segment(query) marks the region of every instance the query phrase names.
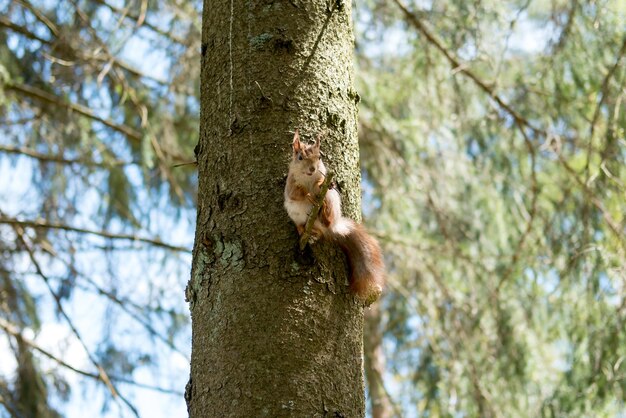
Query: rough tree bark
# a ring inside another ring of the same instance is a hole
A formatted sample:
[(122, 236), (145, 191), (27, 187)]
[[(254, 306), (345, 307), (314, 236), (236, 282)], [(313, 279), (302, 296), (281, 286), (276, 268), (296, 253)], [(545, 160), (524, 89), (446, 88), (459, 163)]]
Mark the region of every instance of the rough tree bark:
[(363, 309), (348, 291), (346, 257), (330, 243), (317, 244), (300, 254), (297, 234), (283, 207), (283, 190), (295, 127), (306, 140), (321, 131), (326, 131), (322, 146), (326, 165), (335, 172), (344, 203), (344, 214), (356, 219), (360, 213), (360, 184), (356, 122), (358, 96), (353, 88), (352, 71), (353, 42), (350, 3), (321, 0), (282, 0), (266, 1), (234, 0), (205, 0), (203, 14), (200, 142), (196, 149), (199, 173), (198, 211), (192, 273), (186, 295), (191, 307), (193, 329), (191, 375), (185, 393), (190, 417), (325, 416), (359, 417), (365, 415), (362, 352)]
[(382, 343), (383, 337), (381, 327), (382, 320), (381, 315), (380, 304), (374, 304), (365, 314), (365, 331), (364, 346), (365, 372), (367, 383), (372, 418), (389, 418), (393, 416), (391, 405), (389, 401), (387, 393), (383, 384), (383, 377), (385, 369), (385, 358)]

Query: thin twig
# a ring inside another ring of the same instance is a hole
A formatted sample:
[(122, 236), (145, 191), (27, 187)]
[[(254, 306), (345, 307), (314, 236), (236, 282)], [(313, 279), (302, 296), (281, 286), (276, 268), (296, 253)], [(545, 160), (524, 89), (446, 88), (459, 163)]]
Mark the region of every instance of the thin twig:
[(197, 167), (198, 162), (196, 161), (188, 161), (190, 162), (185, 162), (172, 165), (171, 168), (177, 168), (192, 165), (196, 165)]
[(536, 135), (540, 135), (546, 138), (549, 137), (548, 133), (544, 130), (533, 125), (498, 95), (493, 88), (483, 81), (448, 50), (444, 47), (442, 42), (426, 27), (424, 23), (399, 0), (392, 0), (401, 10), (410, 24), (414, 26), (427, 40), (430, 43), (444, 55), (455, 71), (464, 75), (469, 78), (495, 102), (504, 111), (512, 117), (523, 138), (531, 158), (531, 188), (532, 196), (531, 200), (530, 217), (526, 227), (516, 246), (516, 250), (512, 257), (509, 267), (496, 287), (496, 293), (512, 271), (519, 258), (522, 249), (531, 230), (535, 219), (539, 190), (536, 169), (536, 151), (534, 146), (525, 129), (526, 127)]
[(23, 94), (35, 99), (49, 103), (53, 105), (57, 105), (76, 112), (84, 116), (88, 117), (105, 125), (125, 135), (132, 140), (138, 141), (142, 141), (142, 134), (138, 131), (126, 125), (122, 125), (96, 115), (94, 111), (82, 105), (65, 101), (55, 95), (38, 88), (27, 85), (10, 83), (6, 85), (6, 88)]
[(110, 239), (117, 239), (134, 241), (146, 243), (155, 246), (164, 248), (169, 250), (183, 252), (191, 252), (191, 250), (187, 248), (168, 244), (158, 239), (149, 238), (128, 234), (117, 234), (105, 231), (100, 231), (83, 228), (57, 223), (48, 222), (44, 220), (17, 220), (19, 219), (4, 216), (0, 216), (0, 224), (18, 225), (23, 227), (57, 229), (99, 236)]
[(43, 38), (35, 34), (24, 27), (16, 24), (12, 22), (7, 18), (3, 16), (0, 16), (0, 27), (4, 27), (22, 35), (32, 40), (37, 40), (43, 44), (48, 45), (52, 43), (48, 40)]
[[(94, 288), (97, 293), (106, 297), (111, 301), (118, 305), (121, 310), (122, 310), (146, 329), (150, 335), (161, 341), (163, 343), (173, 351), (179, 354), (188, 361), (190, 360), (186, 354), (167, 338), (159, 333), (150, 323), (148, 319), (140, 317), (139, 314), (133, 312), (129, 309), (128, 305), (132, 306), (140, 312), (143, 308), (126, 298), (122, 300), (111, 292), (106, 290), (101, 287), (94, 281), (82, 273), (76, 272), (82, 277)], [(85, 286), (82, 290), (86, 290)]]
[(540, 129), (533, 125), (507, 103), (494, 91), (493, 87), (489, 85), (482, 80), (472, 71), (449, 51), (444, 47), (442, 42), (426, 27), (424, 23), (399, 0), (392, 0), (400, 9), (409, 23), (415, 27), (426, 39), (430, 43), (444, 55), (451, 65), (454, 71), (463, 74), (469, 78), (482, 90), (486, 93), (507, 113), (518, 123), (527, 127), (536, 133), (545, 133)]
[(304, 249), (309, 240), (313, 226), (318, 216), (321, 209), (327, 192), (334, 176), (334, 172), (328, 172), (326, 177), (321, 187), (320, 191), (308, 217), (305, 225), (305, 229), (303, 233), (300, 238), (299, 246), (301, 251)]
[[(30, 31), (25, 27), (15, 24), (5, 17), (0, 16), (0, 27), (4, 27), (16, 33), (18, 33), (32, 40), (36, 40), (42, 43), (42, 44), (50, 46), (53, 42), (51, 40), (45, 39)], [(165, 86), (169, 86), (171, 84), (169, 81), (158, 78), (152, 75), (145, 74), (127, 63), (116, 59), (114, 65), (138, 77), (148, 79)], [(89, 56), (82, 51), (74, 50), (75, 53), (87, 62), (92, 60), (97, 61), (103, 60), (97, 56)], [(44, 52), (43, 54), (45, 58), (53, 62), (62, 63), (59, 59), (52, 56)]]
[[(78, 374), (98, 380), (100, 380), (99, 374), (86, 371), (75, 367), (56, 356), (51, 353), (23, 335), (14, 325), (2, 318), (0, 318), (0, 326), (4, 331), (13, 336), (20, 339), (24, 343), (60, 365)], [(129, 384), (141, 388), (178, 396), (182, 396), (184, 393), (174, 390), (160, 387), (147, 384), (141, 383), (128, 379), (110, 375), (111, 380), (117, 381), (122, 383)]]
[(57, 26), (49, 19), (44, 15), (40, 9), (36, 7), (26, 0), (15, 0), (25, 8), (29, 10), (38, 20), (44, 24), (55, 37), (59, 36), (60, 32)]
[(622, 44), (614, 63), (608, 71), (604, 78), (598, 94), (601, 97), (596, 106), (590, 125), (585, 170), (586, 176), (588, 176), (591, 157), (592, 147), (595, 130), (602, 108), (607, 99), (610, 82), (619, 66), (622, 59), (626, 53), (626, 37), (623, 38)]
[(55, 302), (58, 312), (64, 319), (77, 340), (86, 352), (87, 356), (98, 372), (99, 378), (110, 391), (114, 398), (118, 398), (122, 400), (134, 414), (138, 418), (139, 414), (135, 407), (121, 394), (113, 384), (107, 373), (99, 362), (89, 350), (81, 335), (70, 317), (65, 310), (58, 294), (53, 290), (48, 277), (44, 272), (35, 256), (34, 251), (26, 240), (24, 229), (18, 225), (13, 225), (13, 228), (19, 240), (26, 250), (38, 274), (44, 282)]
[(137, 26), (144, 26), (148, 28), (158, 34), (169, 39), (174, 42), (185, 46), (189, 43), (182, 38), (176, 36), (150, 23), (145, 20), (145, 12), (141, 15), (135, 15), (125, 10), (115, 6), (103, 0), (93, 0), (97, 3), (122, 16), (123, 18), (132, 20), (136, 22)]
[(74, 159), (67, 159), (60, 155), (55, 155), (40, 153), (32, 149), (24, 147), (19, 147), (7, 145), (0, 145), (0, 152), (3, 152), (11, 154), (23, 155), (45, 162), (64, 164), (73, 165), (77, 165), (108, 168), (109, 167), (131, 165), (138, 164), (138, 162), (114, 160), (109, 162), (105, 161), (99, 162), (87, 159), (80, 158)]

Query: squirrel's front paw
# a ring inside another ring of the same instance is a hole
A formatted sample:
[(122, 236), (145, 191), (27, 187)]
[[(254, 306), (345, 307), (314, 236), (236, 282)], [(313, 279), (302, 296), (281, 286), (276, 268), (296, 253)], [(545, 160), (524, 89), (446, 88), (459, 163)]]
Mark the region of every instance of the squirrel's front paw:
[(319, 229), (314, 227), (311, 231), (311, 234), (309, 239), (309, 243), (312, 244), (318, 241), (323, 236), (323, 232)]

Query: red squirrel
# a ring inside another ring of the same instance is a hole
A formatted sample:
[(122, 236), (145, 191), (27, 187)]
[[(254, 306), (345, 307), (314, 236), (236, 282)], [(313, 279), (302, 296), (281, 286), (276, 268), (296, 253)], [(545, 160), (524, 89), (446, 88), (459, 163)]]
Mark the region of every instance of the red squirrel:
[[(381, 250), (377, 241), (367, 233), (363, 226), (346, 217), (342, 217), (340, 194), (332, 187), (325, 196), (321, 211), (313, 226), (311, 242), (321, 238), (338, 243), (347, 255), (351, 269), (350, 288), (357, 297), (368, 304), (376, 300), (382, 292), (384, 283), (384, 266)], [(320, 157), (320, 135), (313, 146), (301, 143), (298, 130), (296, 129), (292, 145), (293, 156), (289, 166), (289, 171), (284, 193), (285, 199), (284, 206), (289, 216), (296, 226), (300, 236), (304, 231), (307, 220), (325, 177), (326, 169)]]

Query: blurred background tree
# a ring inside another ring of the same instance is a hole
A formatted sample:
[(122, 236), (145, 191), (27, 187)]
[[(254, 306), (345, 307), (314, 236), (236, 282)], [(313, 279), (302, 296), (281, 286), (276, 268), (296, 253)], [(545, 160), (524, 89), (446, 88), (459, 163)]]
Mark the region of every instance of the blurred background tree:
[(191, 260), (196, 176), (193, 166), (174, 166), (193, 160), (198, 128), (199, 43), (201, 2), (37, 1), (21, 0), (0, 2), (0, 103), (1, 107), (0, 162), (2, 172), (0, 206), (1, 259), (0, 264), (0, 326), (8, 335), (0, 344), (3, 358), (0, 377), (0, 400), (10, 415), (31, 417), (65, 415), (93, 416), (108, 411), (122, 416), (170, 414), (159, 406), (171, 404), (176, 416), (184, 413), (183, 391), (188, 373), (190, 336), (188, 312), (183, 296)]
[[(626, 180), (625, 99), (626, 5), (623, 1), (533, 0), (499, 2), (366, 0), (354, 5), (365, 219), (383, 243), (389, 270), (389, 288), (377, 311), (368, 316), (367, 374), (376, 416), (615, 416), (625, 409), (626, 373)], [(142, 400), (157, 398), (184, 414), (183, 387), (187, 377), (189, 329), (183, 289), (188, 277), (194, 217), (194, 166), (173, 167), (194, 159), (193, 148), (197, 140), (200, 2), (76, 0), (54, 2), (1, 0), (0, 25), (0, 326), (7, 335), (1, 343), (0, 400), (7, 416), (76, 415), (78, 404), (130, 415), (133, 409), (156, 415)]]
[(360, 76), (362, 161), (370, 191), (369, 221), (377, 227), (388, 257), (391, 289), (381, 306), (388, 369), (383, 377), (399, 409), (409, 416), (614, 416), (624, 409), (626, 334), (625, 190), (624, 89), (626, 39), (624, 2), (534, 1), (454, 1), (405, 3), (395, 0), (388, 2), (369, 1), (357, 9), (358, 72)]

